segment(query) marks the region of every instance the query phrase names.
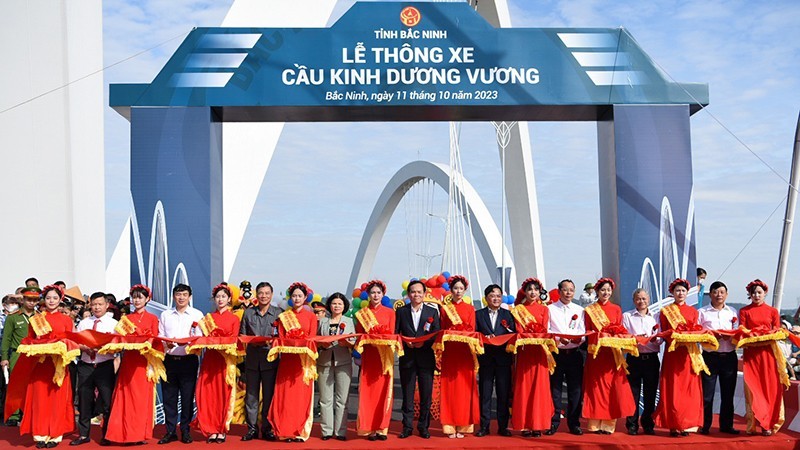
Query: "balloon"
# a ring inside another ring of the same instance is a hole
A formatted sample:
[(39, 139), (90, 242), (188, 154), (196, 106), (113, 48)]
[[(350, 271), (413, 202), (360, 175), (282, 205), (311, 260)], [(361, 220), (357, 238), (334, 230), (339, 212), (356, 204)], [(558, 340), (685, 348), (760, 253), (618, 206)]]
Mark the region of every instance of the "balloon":
[(405, 290), (402, 291), (402, 296), (405, 297), (407, 296), (407, 291)]
[(432, 289), (432, 294), (435, 298), (440, 299), (444, 296), (445, 291), (441, 288), (439, 287), (437, 287)]
[(314, 295), (312, 291), (309, 291), (307, 295), (306, 302), (310, 302), (309, 303), (313, 300)]
[(355, 298), (359, 298), (361, 293), (361, 289), (357, 288), (355, 288), (352, 293), (352, 297)]
[(511, 295), (505, 295), (503, 299), (504, 303), (507, 304), (513, 304), (515, 297)]
[(428, 279), (426, 283), (427, 287), (431, 288), (435, 288), (437, 285), (437, 278), (435, 277), (431, 277), (433, 278)]
[(551, 300), (551, 302), (555, 302), (559, 301), (560, 297), (560, 294), (558, 289), (555, 288), (549, 291), (549, 295)]
[(443, 271), (442, 274), (448, 281), (451, 277), (451, 274), (447, 271)]
[(481, 301), (484, 307), (488, 305), (488, 304), (485, 297), (483, 297), (482, 296)]
[(360, 299), (365, 300), (368, 298), (368, 293), (366, 291), (362, 290), (359, 297)]
[[(414, 277), (409, 281), (417, 281), (418, 279), (419, 278)], [(424, 278), (422, 281), (424, 282)]]
[(361, 289), (361, 291), (366, 291), (367, 287), (367, 283), (362, 283), (360, 287)]
[(444, 275), (439, 275), (437, 278), (437, 284), (440, 285), (444, 284), (447, 280), (445, 276), (444, 278)]
[(353, 298), (352, 301), (351, 306), (351, 310), (355, 312), (361, 308), (361, 299), (359, 298)]
[(381, 304), (384, 306), (389, 307), (393, 307), (393, 303), (391, 299), (387, 296), (384, 296), (381, 301)]
[(292, 299), (290, 297), (287, 301), (287, 305), (291, 308), (295, 307), (294, 306), (294, 303)]
[(366, 300), (362, 300), (361, 303), (361, 307), (362, 309), (368, 307), (369, 303), (370, 302)]
[(405, 304), (409, 304), (410, 303), (410, 299), (409, 298), (405, 298), (404, 300)]
[(401, 283), (403, 289), (405, 290), (407, 289), (410, 282), (409, 280), (406, 280)]
[(472, 302), (472, 300), (470, 296), (466, 296), (466, 294), (463, 298), (463, 302), (464, 301), (471, 304)]
[(449, 283), (445, 282), (446, 283), (443, 283), (441, 287), (446, 291), (450, 291), (450, 287)]
[(313, 296), (313, 300), (316, 301), (321, 301), (322, 297), (320, 294), (316, 294), (316, 292)]

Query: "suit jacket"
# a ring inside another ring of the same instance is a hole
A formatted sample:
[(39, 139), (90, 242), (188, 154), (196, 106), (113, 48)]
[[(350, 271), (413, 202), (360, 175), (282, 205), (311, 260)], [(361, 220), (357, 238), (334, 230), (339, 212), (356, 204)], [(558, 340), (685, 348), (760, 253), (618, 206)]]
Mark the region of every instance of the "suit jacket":
[[(423, 304), (419, 323), (418, 327), (414, 328), (411, 310), (411, 304), (407, 304), (396, 311), (396, 334), (408, 337), (419, 337), (441, 330), (438, 308), (433, 307)], [(399, 357), (399, 367), (405, 368), (414, 366), (431, 369), (435, 368), (435, 358), (432, 346), (435, 339), (430, 339), (424, 343), (422, 347), (416, 348), (412, 348), (404, 343), (404, 356)], [(434, 319), (430, 324), (429, 330), (425, 332), (425, 324), (428, 323), (428, 318)]]
[[(352, 360), (352, 350), (349, 346), (342, 345), (338, 342), (333, 342), (329, 348), (324, 348), (318, 345), (318, 353), (317, 366), (323, 367), (338, 366), (351, 364)], [(330, 330), (329, 331), (330, 317), (319, 318), (317, 336), (329, 336)], [(339, 323), (345, 325), (344, 331), (338, 334), (351, 334), (355, 333), (355, 328), (353, 320), (347, 316), (342, 316)]]
[[(489, 308), (486, 307), (476, 311), (476, 331), (488, 336), (493, 334), (497, 336), (514, 333), (516, 332), (514, 318), (509, 310), (502, 308), (498, 308), (498, 315), (494, 329), (491, 325), (491, 321), (489, 315)], [(505, 346), (484, 345), (484, 354), (478, 356), (480, 366), (486, 364), (486, 365), (493, 364), (499, 366), (510, 366), (513, 361), (513, 355), (505, 351)], [(501, 325), (503, 320), (507, 321), (508, 329)]]
[[(274, 305), (270, 305), (265, 315), (261, 316), (255, 308), (248, 308), (244, 313), (240, 325), (240, 335), (259, 336), (272, 336), (277, 334), (277, 330), (272, 327), (272, 323), (278, 320), (278, 315), (284, 311)], [(267, 361), (267, 356), (271, 347), (268, 343), (264, 345), (248, 345), (246, 349), (245, 366), (246, 370), (277, 370), (279, 358), (272, 362)]]

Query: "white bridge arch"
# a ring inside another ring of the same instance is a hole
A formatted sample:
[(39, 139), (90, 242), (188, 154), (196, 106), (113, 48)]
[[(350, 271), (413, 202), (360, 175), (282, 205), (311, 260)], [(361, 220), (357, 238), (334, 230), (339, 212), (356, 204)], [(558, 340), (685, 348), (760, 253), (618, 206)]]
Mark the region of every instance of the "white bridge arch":
[[(424, 179), (432, 180), (449, 195), (450, 170), (448, 166), (427, 161), (414, 161), (400, 168), (388, 182), (377, 201), (367, 224), (358, 249), (348, 285), (348, 291), (352, 291), (358, 283), (367, 279), (371, 272), (377, 252), (388, 224), (398, 205), (411, 186)], [(470, 214), (472, 222), (472, 236), (494, 283), (499, 283), (499, 268), (503, 259), (500, 250), (502, 243), (500, 231), (481, 198), (468, 181), (462, 178), (463, 183), (458, 194), (462, 197), (455, 202), (458, 208), (465, 204), (467, 211), (459, 211)], [(509, 286), (516, 286), (516, 272), (507, 248), (503, 248), (506, 264), (510, 269)]]

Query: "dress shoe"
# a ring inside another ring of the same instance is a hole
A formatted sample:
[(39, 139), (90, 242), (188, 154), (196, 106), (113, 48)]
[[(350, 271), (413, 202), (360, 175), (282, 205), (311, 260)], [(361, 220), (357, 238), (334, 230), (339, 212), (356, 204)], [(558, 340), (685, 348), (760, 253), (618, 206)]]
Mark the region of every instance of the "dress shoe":
[(399, 433), (398, 438), (403, 439), (407, 438), (412, 435), (412, 429), (410, 428), (404, 428), (400, 434)]
[(533, 437), (536, 438), (541, 437), (542, 435), (541, 431), (533, 431), (532, 434)]
[(207, 443), (216, 443), (216, 436), (212, 437), (209, 437), (206, 442)]
[(521, 436), (524, 437), (530, 437), (533, 435), (532, 431), (528, 430), (525, 430), (521, 432)]
[(347, 437), (343, 435), (340, 435), (336, 436), (336, 439), (340, 441), (346, 441), (347, 439)]
[(420, 430), (419, 432), (420, 436), (424, 439), (430, 439), (431, 436), (428, 430)]
[(242, 442), (243, 441), (249, 441), (257, 438), (258, 437), (258, 433), (256, 428), (249, 428), (246, 434), (241, 437)]
[(740, 433), (740, 431), (732, 428), (727, 428), (725, 429), (720, 429), (721, 434), (722, 433), (734, 435), (739, 435)]
[(181, 441), (181, 442), (185, 444), (189, 444), (193, 442), (193, 439), (190, 434), (186, 433), (187, 434), (182, 434)]
[(638, 429), (634, 428), (628, 428), (627, 431), (628, 434), (631, 435), (638, 435)]
[(545, 431), (545, 435), (550, 436), (554, 435), (557, 431), (557, 428), (551, 428)]
[(644, 434), (649, 435), (654, 435), (656, 434), (654, 429), (652, 428), (645, 428), (644, 430)]
[(375, 434), (371, 434), (368, 436), (368, 440), (371, 441), (376, 441), (377, 439), (377, 435)]
[(474, 435), (477, 437), (483, 437), (489, 434), (488, 430), (483, 429), (479, 429)]
[(507, 437), (511, 437), (513, 434), (510, 430), (506, 429), (502, 429), (497, 433), (501, 436)]
[(575, 427), (570, 429), (570, 433), (574, 435), (583, 435), (583, 432), (581, 428), (579, 427)]
[(271, 430), (264, 430), (262, 429), (261, 433), (264, 440), (271, 441), (276, 441), (277, 439), (273, 431)]
[(762, 431), (762, 436), (771, 436), (773, 435), (773, 431), (769, 429), (766, 429)]
[(71, 441), (69, 445), (72, 446), (76, 446), (89, 443), (91, 439), (87, 436), (81, 436)]
[(701, 428), (697, 431), (701, 434), (704, 435), (708, 435), (710, 434), (710, 430), (706, 428)]
[(35, 445), (35, 447), (39, 449), (46, 448), (47, 443), (44, 441), (37, 441)]
[(9, 419), (6, 423), (7, 426), (11, 427), (15, 427), (19, 425), (19, 421), (15, 419)]
[(58, 444), (59, 443), (54, 441), (50, 441), (46, 443), (45, 448), (55, 448)]
[(172, 442), (179, 440), (178, 439), (177, 435), (172, 433), (168, 433), (158, 441), (158, 444), (166, 444)]
[(386, 434), (376, 434), (376, 439), (380, 441), (385, 441), (388, 439)]
[(332, 438), (332, 436), (330, 435), (323, 435), (321, 438), (322, 441), (326, 441)]
[[(111, 441), (107, 440), (109, 439), (102, 438), (99, 444), (101, 446), (108, 446), (112, 445)], [(142, 445), (145, 443), (142, 441), (140, 441), (133, 444), (134, 445)]]
[(680, 434), (681, 436), (685, 437), (690, 435), (691, 434), (687, 431), (681, 431)]
[(218, 436), (216, 440), (216, 444), (217, 442), (218, 444), (226, 442), (226, 435), (223, 434), (223, 435)]

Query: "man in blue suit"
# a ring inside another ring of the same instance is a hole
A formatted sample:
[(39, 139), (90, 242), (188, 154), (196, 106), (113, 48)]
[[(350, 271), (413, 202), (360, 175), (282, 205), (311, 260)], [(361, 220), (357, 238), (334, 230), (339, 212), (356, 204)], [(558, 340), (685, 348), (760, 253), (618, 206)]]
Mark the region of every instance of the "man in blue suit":
[[(403, 343), (404, 355), (399, 358), (399, 367), (402, 391), (402, 416), (403, 429), (398, 437), (402, 439), (409, 437), (413, 431), (414, 399), (415, 386), (419, 383), (420, 411), (417, 425), (420, 436), (426, 439), (430, 438), (429, 428), (432, 399), (435, 358), (433, 348), (433, 338), (424, 342), (407, 344)], [(409, 283), (407, 290), (411, 302), (396, 311), (396, 334), (407, 337), (419, 337), (440, 331), (440, 320), (439, 313), (437, 308), (424, 305), (423, 301), (426, 288), (420, 280), (414, 280)]]
[[(493, 389), (497, 392), (497, 412), (498, 434), (511, 437), (512, 433), (508, 430), (509, 412), (509, 395), (512, 383), (512, 370), (513, 356), (505, 351), (505, 346), (484, 345), (484, 354), (479, 356), (479, 388), (481, 411), (480, 427), (474, 436), (481, 437), (489, 434), (489, 425), (491, 417), (491, 404)], [(502, 303), (502, 291), (499, 285), (491, 284), (484, 291), (487, 307), (476, 311), (476, 328), (478, 332), (490, 337), (516, 333), (514, 319), (509, 310), (500, 307)]]

